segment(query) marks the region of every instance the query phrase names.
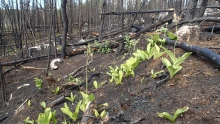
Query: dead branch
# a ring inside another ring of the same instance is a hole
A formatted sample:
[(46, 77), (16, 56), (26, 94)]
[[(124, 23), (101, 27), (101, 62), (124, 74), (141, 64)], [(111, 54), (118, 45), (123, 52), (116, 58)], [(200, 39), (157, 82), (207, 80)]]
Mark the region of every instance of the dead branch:
[(45, 70), (47, 68), (39, 68), (28, 66), (19, 65), (20, 67), (24, 69), (28, 69), (41, 70)]
[(166, 38), (166, 42), (164, 42), (168, 45), (174, 46), (180, 48), (181, 48), (186, 51), (189, 52), (191, 52), (202, 56), (213, 62), (217, 67), (218, 69), (220, 66), (220, 59), (219, 54), (218, 54), (211, 50), (203, 47), (198, 46), (194, 46), (186, 44), (187, 43), (182, 43), (172, 40), (171, 40), (168, 38)]
[(134, 11), (120, 12), (110, 12), (102, 13), (102, 15), (118, 15), (131, 14), (138, 14), (151, 13), (167, 12), (172, 12), (175, 10), (173, 9), (168, 9), (164, 10), (153, 10), (139, 11)]
[[(107, 34), (101, 37), (103, 38), (110, 37), (110, 36), (117, 35), (119, 33), (126, 31), (127, 29), (126, 28), (127, 28), (127, 27), (122, 30), (118, 30), (110, 31), (109, 33), (105, 33)], [(85, 45), (89, 43), (99, 39), (98, 36), (97, 38), (89, 39), (83, 42), (79, 43), (72, 44), (75, 46)]]
[(19, 60), (3, 63), (0, 64), (3, 66), (11, 66), (15, 65), (19, 63), (25, 62), (37, 59), (39, 59), (44, 58), (49, 56), (40, 56), (38, 57), (29, 58), (25, 59)]
[(80, 71), (87, 66), (91, 64), (92, 60), (88, 62), (88, 64), (82, 66), (75, 70), (69, 74), (67, 75), (73, 76), (78, 72)]
[(202, 22), (206, 22), (204, 21), (209, 22), (220, 22), (220, 21), (219, 17), (204, 17), (200, 18), (191, 20), (187, 20), (179, 23), (177, 24), (170, 25), (169, 28), (174, 28), (176, 26), (182, 25), (188, 23)]

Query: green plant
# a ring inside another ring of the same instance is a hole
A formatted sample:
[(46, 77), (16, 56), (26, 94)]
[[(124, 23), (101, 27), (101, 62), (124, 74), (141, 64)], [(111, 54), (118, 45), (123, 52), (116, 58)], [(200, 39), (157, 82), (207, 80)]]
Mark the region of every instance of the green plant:
[(131, 39), (130, 35), (126, 35), (124, 38), (125, 40), (124, 45), (125, 43), (125, 49), (126, 47), (129, 51), (131, 55), (132, 49), (133, 47), (134, 49), (135, 44), (139, 41), (137, 41), (133, 39)]
[(166, 58), (162, 58), (162, 62), (166, 67), (168, 70), (170, 74), (170, 78), (171, 78), (178, 72), (182, 69), (182, 66), (180, 66), (181, 62), (182, 64), (188, 56), (191, 55), (191, 52), (188, 52), (183, 55), (180, 57), (176, 58), (174, 54), (170, 51), (165, 48), (166, 47), (161, 46), (162, 48), (163, 49), (164, 49), (169, 56), (171, 60), (171, 62)]
[(54, 124), (58, 123), (57, 122), (55, 118), (56, 111), (52, 112), (50, 108), (46, 108), (44, 112), (45, 113), (41, 113), (38, 115), (38, 119), (35, 121), (39, 124), (50, 124), (51, 120), (53, 123)]
[(68, 77), (68, 81), (71, 82), (77, 82), (75, 83), (80, 84), (84, 81), (79, 78), (75, 78), (69, 75)]
[(110, 45), (109, 41), (106, 40), (104, 43), (104, 44), (99, 43), (97, 44), (99, 47), (98, 52), (105, 53), (110, 53), (111, 51), (110, 47), (109, 49), (109, 43)]
[(65, 99), (66, 99), (73, 103), (76, 97), (76, 95), (73, 96), (72, 91), (70, 94), (70, 97), (65, 97)]
[(97, 117), (104, 118), (106, 115), (106, 111), (104, 109), (99, 115), (99, 113), (96, 109), (92, 110), (94, 111), (95, 117)]
[(46, 103), (44, 101), (39, 104), (42, 106), (45, 110), (46, 108)]
[(154, 44), (154, 46), (151, 50), (153, 53), (154, 59), (156, 59), (163, 55), (165, 52), (160, 52), (160, 46), (159, 48), (157, 44)]
[(110, 70), (111, 71), (106, 73), (111, 76), (110, 82), (111, 82), (115, 81), (117, 85), (118, 84), (121, 84), (122, 82), (123, 75), (123, 71), (118, 67), (117, 66), (114, 68), (110, 66), (109, 65)]
[(104, 83), (105, 82), (98, 83), (96, 80), (95, 82), (94, 80), (93, 85), (95, 88), (96, 89), (100, 88)]
[(34, 124), (34, 120), (30, 120), (29, 115), (24, 121), (25, 124)]
[(140, 82), (143, 83), (144, 78), (143, 76)]
[(38, 89), (41, 89), (42, 87), (43, 82), (42, 79), (38, 78), (34, 78), (34, 80), (35, 84)]
[(89, 94), (86, 94), (81, 91), (80, 92), (81, 96), (82, 94), (83, 101), (82, 99), (82, 104), (80, 105), (80, 109), (84, 112), (85, 112), (87, 104), (92, 101), (96, 99), (95, 98), (93, 94), (87, 95)]
[(67, 122), (65, 118), (63, 123), (62, 121), (62, 124), (70, 124), (70, 122)]
[(65, 102), (64, 104), (64, 108), (61, 108), (61, 111), (67, 115), (73, 120), (76, 121), (78, 117), (79, 112), (82, 101), (82, 99), (77, 105), (74, 112), (73, 113)]
[(60, 82), (61, 80), (61, 78), (58, 78), (57, 81)]
[(27, 103), (28, 105), (29, 108), (31, 105), (31, 101), (29, 99)]
[(158, 116), (164, 118), (165, 118), (171, 121), (171, 123), (174, 123), (177, 117), (188, 110), (190, 108), (188, 107), (183, 107), (185, 108), (181, 108), (177, 109), (173, 116), (167, 112), (157, 113)]
[(59, 93), (60, 89), (60, 87), (58, 85), (55, 90), (52, 90), (53, 93), (57, 95)]
[(160, 74), (164, 72), (164, 70), (159, 71), (154, 73), (153, 69), (152, 71), (151, 69), (151, 76), (149, 77), (156, 78), (158, 74)]
[(136, 57), (131, 57), (127, 60), (126, 61), (125, 63), (121, 65), (121, 69), (122, 69), (124, 73), (125, 71), (125, 75), (126, 77), (131, 75), (134, 76), (134, 70), (141, 61), (142, 60), (140, 60)]

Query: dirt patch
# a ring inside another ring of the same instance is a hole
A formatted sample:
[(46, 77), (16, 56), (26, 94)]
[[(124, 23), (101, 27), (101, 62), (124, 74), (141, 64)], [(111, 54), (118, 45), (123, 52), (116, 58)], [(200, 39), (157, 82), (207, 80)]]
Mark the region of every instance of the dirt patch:
[[(135, 76), (125, 78), (122, 85), (118, 85), (109, 82), (109, 76), (105, 73), (109, 70), (108, 66), (114, 66), (119, 65), (124, 62), (127, 57), (123, 55), (117, 56), (113, 53), (106, 54), (100, 53), (94, 53), (92, 63), (88, 66), (89, 72), (89, 76), (95, 72), (102, 72), (102, 74), (93, 78), (91, 82), (95, 81), (100, 82), (108, 82), (95, 91), (92, 83), (89, 83), (89, 91), (95, 94), (96, 104), (109, 103), (107, 110), (106, 110), (111, 118), (108, 122), (110, 124), (120, 123), (157, 124), (167, 124), (171, 122), (157, 116), (157, 112), (162, 112), (164, 111), (174, 113), (177, 109), (185, 106), (189, 106), (189, 110), (177, 119), (176, 123), (181, 124), (185, 123), (196, 124), (215, 124), (220, 123), (220, 103), (219, 91), (220, 92), (219, 78), (220, 72), (213, 64), (213, 63), (200, 56), (193, 54), (183, 63), (183, 69), (171, 79), (157, 88), (155, 82), (159, 80), (150, 78), (150, 70), (160, 71), (162, 67), (161, 58), (142, 62), (135, 70)], [(31, 101), (31, 105), (29, 108), (26, 102), (18, 112), (1, 123), (9, 124), (22, 123), (26, 117), (36, 120), (39, 113), (43, 112), (43, 108), (40, 106), (40, 102), (44, 101), (48, 104), (58, 98), (71, 92), (78, 94), (78, 90), (64, 90), (58, 95), (53, 94), (51, 90), (67, 82), (63, 80), (58, 81), (58, 79), (62, 79), (70, 73), (82, 66), (86, 64), (87, 57), (86, 54), (82, 54), (66, 59), (61, 65), (58, 70), (50, 71), (52, 78), (56, 81), (52, 84), (50, 84), (43, 75), (45, 70), (43, 69), (36, 70), (32, 69), (15, 68), (7, 74), (5, 78), (7, 85), (7, 95), (9, 96), (13, 94), (6, 107), (0, 110), (1, 119), (2, 118), (8, 115), (18, 108), (29, 97)], [(219, 54), (220, 50), (218, 47), (220, 43), (220, 38), (218, 34), (202, 33), (198, 39), (198, 40), (190, 41), (188, 44), (200, 46), (209, 48)], [(68, 117), (61, 112), (60, 108), (64, 105), (60, 104), (51, 108), (56, 111), (56, 118), (59, 123), (63, 122), (64, 118), (73, 123)], [(24, 66), (30, 66), (38, 68), (46, 68), (47, 59), (40, 59), (24, 64)], [(39, 77), (44, 79), (43, 89), (39, 90), (35, 87), (33, 80), (34, 77)], [(85, 81), (86, 77), (85, 71), (82, 71), (77, 77)], [(141, 43), (140, 48), (145, 47), (147, 43), (145, 38), (141, 38)], [(176, 50), (176, 55), (179, 56), (186, 52), (178, 48)], [(72, 109), (77, 103), (72, 104), (67, 102)], [(28, 85), (18, 89), (18, 87), (24, 84), (30, 84)], [(80, 89), (85, 92), (85, 85)], [(170, 51), (174, 49), (169, 46)], [(77, 100), (79, 100), (79, 96), (77, 95)]]

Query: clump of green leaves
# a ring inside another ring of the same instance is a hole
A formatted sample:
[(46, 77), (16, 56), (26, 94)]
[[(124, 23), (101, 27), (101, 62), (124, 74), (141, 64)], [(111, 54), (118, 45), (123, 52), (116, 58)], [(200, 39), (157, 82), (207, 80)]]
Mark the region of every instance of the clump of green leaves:
[(60, 87), (58, 85), (55, 90), (52, 90), (52, 92), (56, 95), (59, 93), (60, 89)]
[(82, 104), (80, 105), (80, 109), (84, 112), (85, 112), (87, 104), (90, 102), (93, 102), (91, 101), (95, 100), (95, 98), (93, 94), (85, 94), (85, 93), (81, 91), (80, 94), (82, 95), (83, 101), (82, 99)]
[(162, 58), (162, 62), (166, 67), (168, 70), (170, 74), (170, 78), (171, 78), (178, 72), (182, 69), (182, 66), (179, 65), (182, 64), (189, 55), (191, 55), (191, 52), (188, 52), (184, 54), (180, 57), (177, 58), (171, 51), (162, 46), (160, 47), (165, 50), (165, 51), (169, 56), (171, 60), (171, 62), (166, 58)]
[(94, 80), (93, 85), (95, 88), (96, 89), (100, 88), (104, 83), (105, 82), (98, 83), (96, 80), (95, 82)]
[(45, 113), (41, 113), (38, 115), (38, 119), (35, 121), (39, 124), (50, 124), (51, 120), (53, 123), (54, 124), (58, 123), (57, 122), (55, 118), (56, 111), (52, 112), (50, 108), (46, 108), (44, 112)]
[(69, 75), (68, 77), (68, 81), (71, 82), (77, 82), (75, 83), (80, 84), (84, 81), (79, 78), (75, 78)]
[(138, 40), (131, 39), (130, 35), (126, 35), (124, 38), (125, 40), (124, 45), (125, 43), (125, 48), (127, 48), (131, 54), (132, 51), (132, 48), (136, 47), (135, 46), (136, 43), (137, 45)]
[(111, 76), (110, 82), (111, 82), (115, 81), (117, 85), (118, 84), (121, 84), (122, 82), (123, 75), (123, 71), (118, 67), (117, 66), (114, 68), (110, 66), (109, 65), (110, 70), (111, 71), (106, 73)]
[[(106, 111), (104, 110), (103, 109), (105, 109), (105, 107), (108, 107), (108, 103), (106, 103), (98, 105), (97, 109), (93, 109), (95, 117), (99, 117), (98, 118), (100, 117), (102, 120), (106, 115)], [(101, 109), (102, 109), (104, 111), (101, 111)], [(100, 111), (100, 112), (99, 113), (99, 111)]]
[(66, 99), (73, 103), (76, 97), (76, 95), (73, 96), (72, 92), (71, 92), (69, 97), (65, 97), (65, 99)]
[(78, 117), (79, 112), (81, 103), (82, 103), (82, 99), (77, 105), (74, 112), (71, 111), (69, 107), (65, 102), (64, 104), (64, 108), (61, 108), (61, 111), (67, 115), (74, 121), (76, 121)]
[(109, 41), (106, 40), (102, 46), (100, 43), (99, 47), (98, 52), (105, 53), (110, 53), (111, 52), (111, 48), (109, 48)]
[(25, 124), (34, 124), (34, 120), (30, 120), (29, 115), (24, 121)]
[(131, 57), (127, 60), (126, 61), (125, 63), (121, 65), (121, 70), (123, 70), (123, 73), (124, 71), (126, 77), (131, 75), (134, 76), (134, 70), (141, 61), (136, 57)]
[(183, 107), (185, 108), (181, 108), (177, 109), (173, 116), (167, 112), (157, 113), (158, 116), (164, 118), (165, 118), (171, 121), (171, 123), (174, 123), (177, 117), (188, 110), (190, 108), (188, 107)]
[(34, 81), (37, 88), (40, 89), (42, 88), (43, 83), (42, 79), (36, 77), (35, 79), (34, 77)]

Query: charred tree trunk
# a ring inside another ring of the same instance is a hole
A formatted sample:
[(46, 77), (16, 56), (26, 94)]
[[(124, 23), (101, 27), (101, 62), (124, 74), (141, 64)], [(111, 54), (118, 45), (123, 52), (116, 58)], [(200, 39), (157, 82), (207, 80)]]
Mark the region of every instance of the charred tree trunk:
[(63, 20), (64, 28), (63, 27), (62, 42), (61, 57), (61, 58), (65, 59), (66, 53), (66, 40), (68, 28), (68, 19), (66, 11), (67, 0), (62, 0), (61, 4), (61, 8)]
[(193, 19), (195, 14), (196, 8), (198, 1), (199, 0), (190, 0), (188, 4), (187, 13), (186, 17), (184, 18), (185, 22), (187, 20), (192, 20)]
[(199, 18), (203, 16), (208, 2), (208, 0), (202, 0), (200, 9), (198, 15), (197, 13), (197, 18)]

